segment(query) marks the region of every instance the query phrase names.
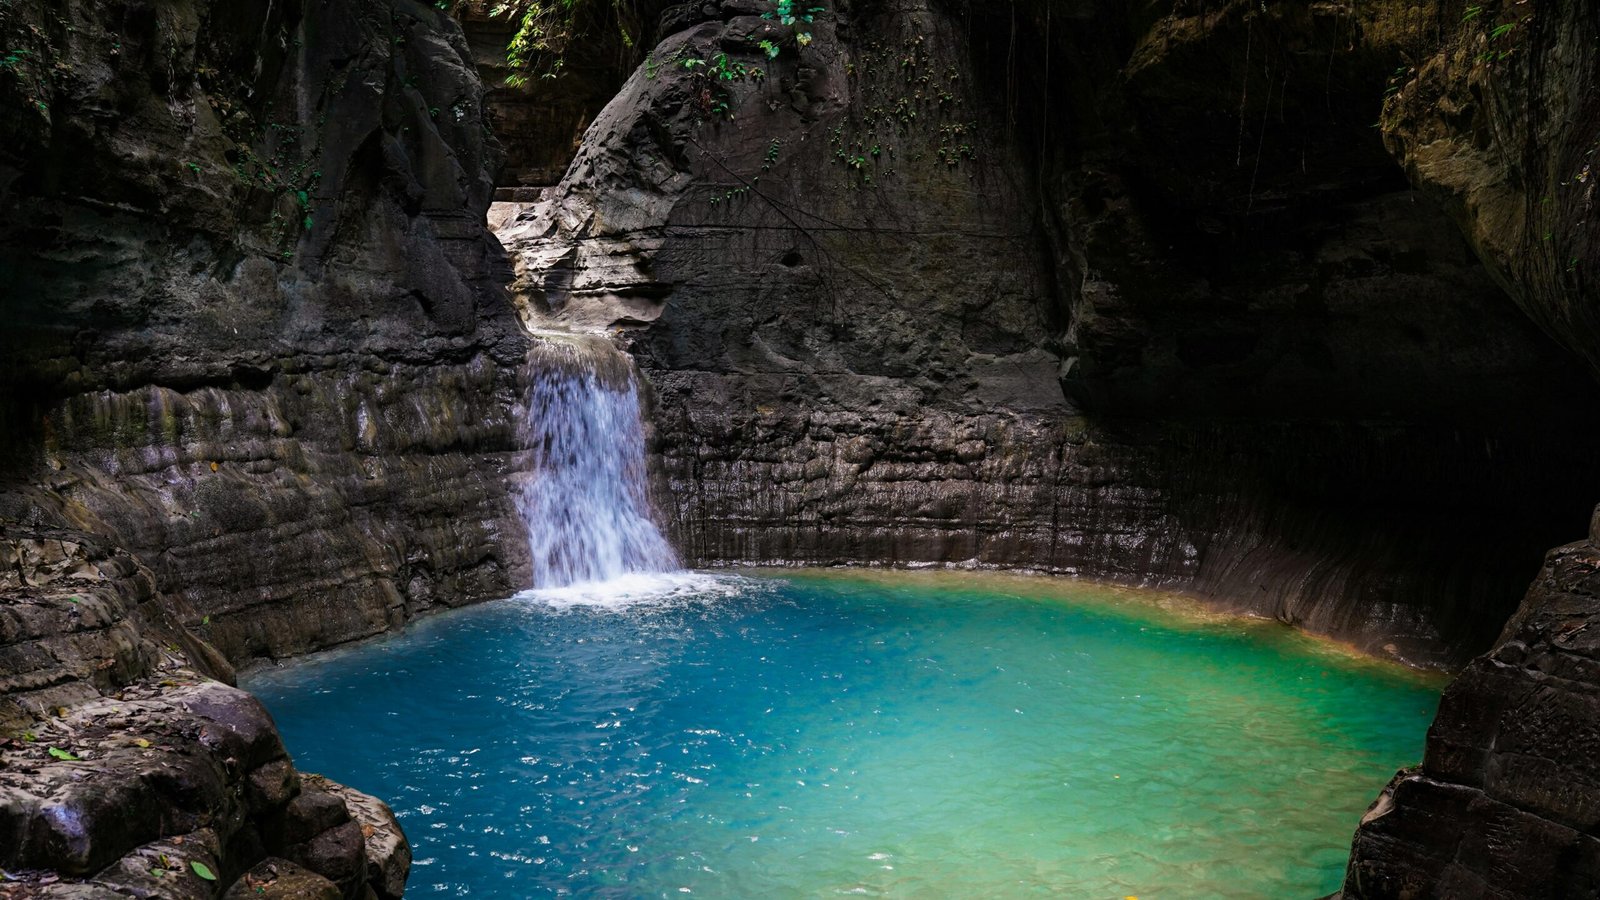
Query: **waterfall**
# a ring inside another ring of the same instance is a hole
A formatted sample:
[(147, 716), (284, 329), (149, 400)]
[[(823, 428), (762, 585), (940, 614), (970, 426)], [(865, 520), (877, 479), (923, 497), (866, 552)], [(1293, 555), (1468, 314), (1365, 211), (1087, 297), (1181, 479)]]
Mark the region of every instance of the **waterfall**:
[(668, 572), (679, 567), (675, 553), (654, 521), (648, 491), (645, 444), (637, 380), (629, 359), (599, 337), (560, 336), (543, 342), (533, 364), (522, 435), (531, 451), (531, 468), (523, 483), (517, 505), (528, 530), (535, 590), (614, 579), (632, 573)]

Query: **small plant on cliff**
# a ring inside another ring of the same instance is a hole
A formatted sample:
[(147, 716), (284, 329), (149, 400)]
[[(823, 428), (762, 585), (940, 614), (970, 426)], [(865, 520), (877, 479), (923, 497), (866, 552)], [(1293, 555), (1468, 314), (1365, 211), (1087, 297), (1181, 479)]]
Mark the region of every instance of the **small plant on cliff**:
[(645, 36), (644, 16), (636, 0), (503, 0), (489, 10), (490, 16), (515, 19), (516, 29), (506, 48), (506, 63), (514, 71), (505, 81), (511, 87), (523, 86), (532, 77), (556, 77), (566, 65), (569, 52), (593, 40), (607, 30), (614, 29), (623, 49), (633, 50)]
[[(719, 53), (707, 58), (689, 55), (683, 50), (671, 60), (691, 73), (696, 95), (702, 112), (710, 116), (732, 118), (731, 96), (727, 88), (728, 83), (749, 80), (760, 81), (765, 78), (765, 73), (760, 67), (749, 66), (725, 53)], [(654, 62), (653, 57), (647, 64), (647, 78), (654, 78), (654, 73), (650, 66)]]
[[(802, 47), (811, 44), (812, 35), (801, 27), (813, 22), (816, 14), (823, 12), (826, 8), (819, 6), (812, 6), (801, 12), (796, 12), (793, 0), (775, 0), (775, 9), (761, 14), (762, 18), (770, 21), (775, 20), (782, 26), (792, 29), (796, 43)], [(781, 51), (779, 42), (771, 39), (763, 39), (757, 44), (769, 58), (776, 58)]]

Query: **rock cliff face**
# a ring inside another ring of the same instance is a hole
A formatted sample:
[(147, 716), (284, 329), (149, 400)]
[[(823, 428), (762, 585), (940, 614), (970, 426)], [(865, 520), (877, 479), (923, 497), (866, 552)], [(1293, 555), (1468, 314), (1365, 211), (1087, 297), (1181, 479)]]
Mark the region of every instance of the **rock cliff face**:
[[(1356, 836), (1344, 893), (1349, 898), (1591, 896), (1600, 893), (1600, 844), (1594, 837), (1600, 793), (1600, 759), (1596, 755), (1597, 648), (1591, 630), (1600, 614), (1595, 573), (1600, 570), (1600, 524), (1597, 519), (1587, 540), (1554, 549), (1491, 653), (1474, 660), (1445, 693), (1421, 766), (1401, 772), (1367, 813)], [(1441, 198), (1492, 272), (1533, 319), (1594, 365), (1596, 360), (1594, 267), (1600, 260), (1600, 221), (1594, 217), (1593, 151), (1600, 146), (1600, 112), (1594, 88), (1600, 75), (1600, 8), (1592, 3), (1484, 4), (1451, 20), (1440, 50), (1417, 64), (1384, 111), (1385, 138), (1422, 189)]]
[[(0, 759), (0, 866), (31, 869), (23, 893), (291, 894), (396, 896), (405, 879), (404, 839), (374, 800), (294, 772), (263, 710), (226, 684), (233, 664), (304, 652), (392, 629), (431, 607), (508, 593), (526, 580), (526, 548), (509, 499), (527, 321), (608, 330), (631, 348), (651, 383), (659, 500), (690, 561), (1014, 565), (1179, 586), (1412, 661), (1459, 662), (1491, 646), (1542, 549), (1571, 536), (1600, 492), (1592, 446), (1599, 353), (1589, 264), (1600, 255), (1589, 165), (1599, 126), (1595, 4), (1052, 2), (837, 0), (808, 24), (777, 24), (763, 0), (681, 4), (660, 16), (660, 41), (591, 125), (572, 165), (545, 202), (497, 211), (514, 272), (483, 225), (498, 163), (471, 48), (435, 5), (412, 0), (238, 4), (210, 0), (11, 0), (0, 12), (0, 571), (0, 734), (18, 733)], [(1400, 774), (1358, 833), (1347, 896), (1593, 894), (1591, 576), (1600, 556), (1594, 540), (1558, 550), (1501, 639), (1448, 693), (1421, 768)], [(504, 184), (546, 181), (594, 98), (500, 93), (519, 150)]]
[(515, 444), (511, 418), (526, 343), (496, 282), (498, 251), (483, 225), (496, 156), (481, 116), (481, 90), (458, 29), (436, 9), (398, 1), (311, 6), (129, 3), (11, 4), (3, 15), (5, 32), (20, 54), (4, 87), (7, 140), (0, 163), (6, 213), (0, 239), (0, 307), (10, 326), (1, 339), (7, 492), (0, 496), (0, 523), (48, 524), (106, 535), (151, 568), (161, 589), (194, 611), (193, 626), (232, 660), (293, 654), (383, 631), (433, 604), (507, 593), (524, 563), (503, 481)]
[(1593, 833), (1600, 820), (1600, 746), (1594, 733), (1600, 720), (1600, 647), (1593, 630), (1600, 622), (1597, 574), (1600, 570), (1600, 528), (1586, 540), (1554, 550), (1493, 651), (1473, 661), (1447, 690), (1430, 730), (1423, 764), (1399, 773), (1364, 817), (1356, 835), (1343, 895), (1348, 898), (1435, 897), (1585, 897), (1600, 893), (1600, 842)]
[[(224, 890), (397, 897), (404, 883), (406, 842), (375, 801), (297, 776), (264, 709), (230, 687), (231, 663), (296, 654), (392, 629), (432, 606), (510, 594), (526, 575), (526, 546), (504, 483), (517, 451), (513, 418), (527, 343), (501, 287), (503, 256), (483, 225), (499, 154), (484, 122), (481, 87), (458, 26), (433, 5), (409, 0), (243, 4), (194, 0), (23, 0), (0, 7), (0, 294), (0, 587), (0, 733), (19, 736), (0, 756), (0, 867), (30, 869), (24, 894), (211, 896)], [(77, 759), (46, 755), (47, 743)]]
[(1191, 587), (1229, 603), (1415, 660), (1462, 660), (1488, 646), (1542, 551), (1583, 520), (1600, 478), (1563, 429), (1597, 396), (1589, 377), (1508, 302), (1434, 199), (1411, 189), (1371, 126), (1388, 77), (1434, 21), (1399, 3), (1364, 12), (1230, 4), (1131, 17), (1123, 4), (1019, 4), (1008, 19), (950, 3), (841, 2), (805, 27), (809, 43), (745, 3), (675, 7), (662, 17), (663, 40), (592, 126), (561, 186), (498, 231), (517, 261), (516, 291), (529, 317), (624, 331), (654, 388), (661, 499), (680, 546), (692, 561), (961, 563), (1021, 566)]
[(587, 36), (568, 45), (557, 64), (552, 59), (546, 64), (555, 71), (517, 72), (507, 64), (507, 47), (517, 33), (518, 17), (508, 12), (496, 13), (504, 4), (487, 0), (469, 0), (455, 4), (493, 114), (492, 127), (506, 153), (497, 180), (497, 198), (509, 201), (536, 196), (539, 188), (556, 184), (570, 162), (588, 125), (616, 92), (642, 54), (649, 41), (647, 34), (659, 4), (652, 2), (621, 4), (578, 4), (579, 10), (604, 19), (600, 22), (585, 21)]
[(1589, 896), (1596, 892), (1593, 666), (1587, 643), (1597, 539), (1558, 550), (1497, 642), (1542, 548), (1571, 536), (1600, 492), (1592, 460), (1595, 326), (1588, 267), (1599, 255), (1590, 166), (1599, 135), (1594, 4), (1222, 4), (1016, 3), (1005, 14), (951, 2), (839, 2), (807, 27), (808, 44), (759, 15), (762, 4), (733, 1), (669, 9), (661, 43), (592, 126), (574, 163), (547, 203), (504, 211), (525, 316), (622, 333), (654, 384), (661, 502), (691, 560), (1013, 564), (1188, 586), (1234, 605), (1416, 660), (1460, 661), (1492, 645), (1447, 693), (1422, 766), (1398, 775), (1357, 833), (1346, 897)]

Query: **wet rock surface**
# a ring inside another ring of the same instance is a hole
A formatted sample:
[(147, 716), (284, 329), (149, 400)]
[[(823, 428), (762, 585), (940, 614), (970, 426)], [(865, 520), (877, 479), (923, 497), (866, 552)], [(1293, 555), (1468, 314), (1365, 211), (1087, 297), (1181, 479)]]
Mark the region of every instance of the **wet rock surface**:
[[(406, 847), (381, 805), (297, 775), (258, 706), (224, 686), (233, 663), (301, 653), (389, 630), (434, 607), (505, 594), (526, 581), (526, 546), (509, 499), (527, 341), (516, 320), (613, 331), (650, 379), (658, 502), (689, 561), (1000, 565), (1180, 586), (1396, 657), (1453, 664), (1489, 647), (1543, 549), (1570, 536), (1599, 492), (1592, 375), (1546, 336), (1593, 364), (1595, 91), (1594, 4), (1273, 4), (1013, 3), (1008, 15), (945, 0), (840, 0), (799, 37), (747, 1), (680, 5), (661, 16), (661, 42), (595, 120), (562, 183), (495, 215), (511, 268), (482, 224), (498, 164), (472, 48), (435, 5), (407, 0), (243, 5), (196, 0), (18, 0), (0, 7), (0, 212), (0, 657), (1, 786), (0, 865), (21, 869), (16, 895), (399, 895)], [(1583, 647), (1594, 542), (1558, 550), (1500, 643), (1448, 693), (1422, 768), (1398, 776), (1358, 834), (1348, 896), (1518, 896), (1593, 893), (1591, 699)], [(521, 182), (546, 181), (587, 106), (519, 112), (513, 133), (566, 122), (516, 165)]]
[(7, 800), (3, 868), (23, 879), (3, 889), (24, 895), (216, 896), (269, 857), (285, 861), (276, 890), (398, 896), (407, 870), (405, 839), (379, 804), (301, 782), (263, 711), (249, 696), (206, 678), (231, 679), (232, 664), (305, 652), (392, 629), (431, 607), (505, 595), (522, 582), (527, 546), (504, 485), (518, 451), (512, 420), (527, 343), (499, 284), (503, 258), (483, 226), (499, 152), (484, 122), (481, 87), (460, 29), (437, 7), (408, 0), (254, 4), (77, 0), (7, 3), (0, 13), (7, 72), (0, 80), (0, 309), (9, 325), (0, 339), (0, 726)]
[(1600, 890), (1600, 841), (1592, 834), (1600, 818), (1600, 745), (1594, 736), (1600, 713), (1600, 652), (1593, 629), (1600, 628), (1596, 599), (1600, 563), (1599, 529), (1586, 540), (1553, 550), (1495, 650), (1473, 661), (1446, 692), (1430, 732), (1422, 766), (1400, 772), (1364, 818), (1357, 833), (1344, 892), (1345, 898), (1589, 896)]

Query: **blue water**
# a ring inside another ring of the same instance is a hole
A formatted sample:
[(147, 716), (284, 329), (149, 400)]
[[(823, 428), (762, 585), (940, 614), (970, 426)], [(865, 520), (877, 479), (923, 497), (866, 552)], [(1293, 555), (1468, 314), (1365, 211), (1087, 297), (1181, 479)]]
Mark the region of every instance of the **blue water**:
[(1436, 680), (1355, 658), (1274, 624), (1206, 616), (1175, 599), (1060, 580), (982, 576), (801, 573), (778, 577), (680, 576), (674, 589), (647, 599), (554, 594), (491, 603), (426, 620), (395, 637), (257, 673), (246, 682), (272, 709), (299, 764), (389, 800), (416, 848), (408, 896), (805, 897), (841, 894), (905, 897), (1315, 897), (1339, 887), (1351, 834), (1362, 811), (1397, 767), (1415, 762), (1441, 687)]

